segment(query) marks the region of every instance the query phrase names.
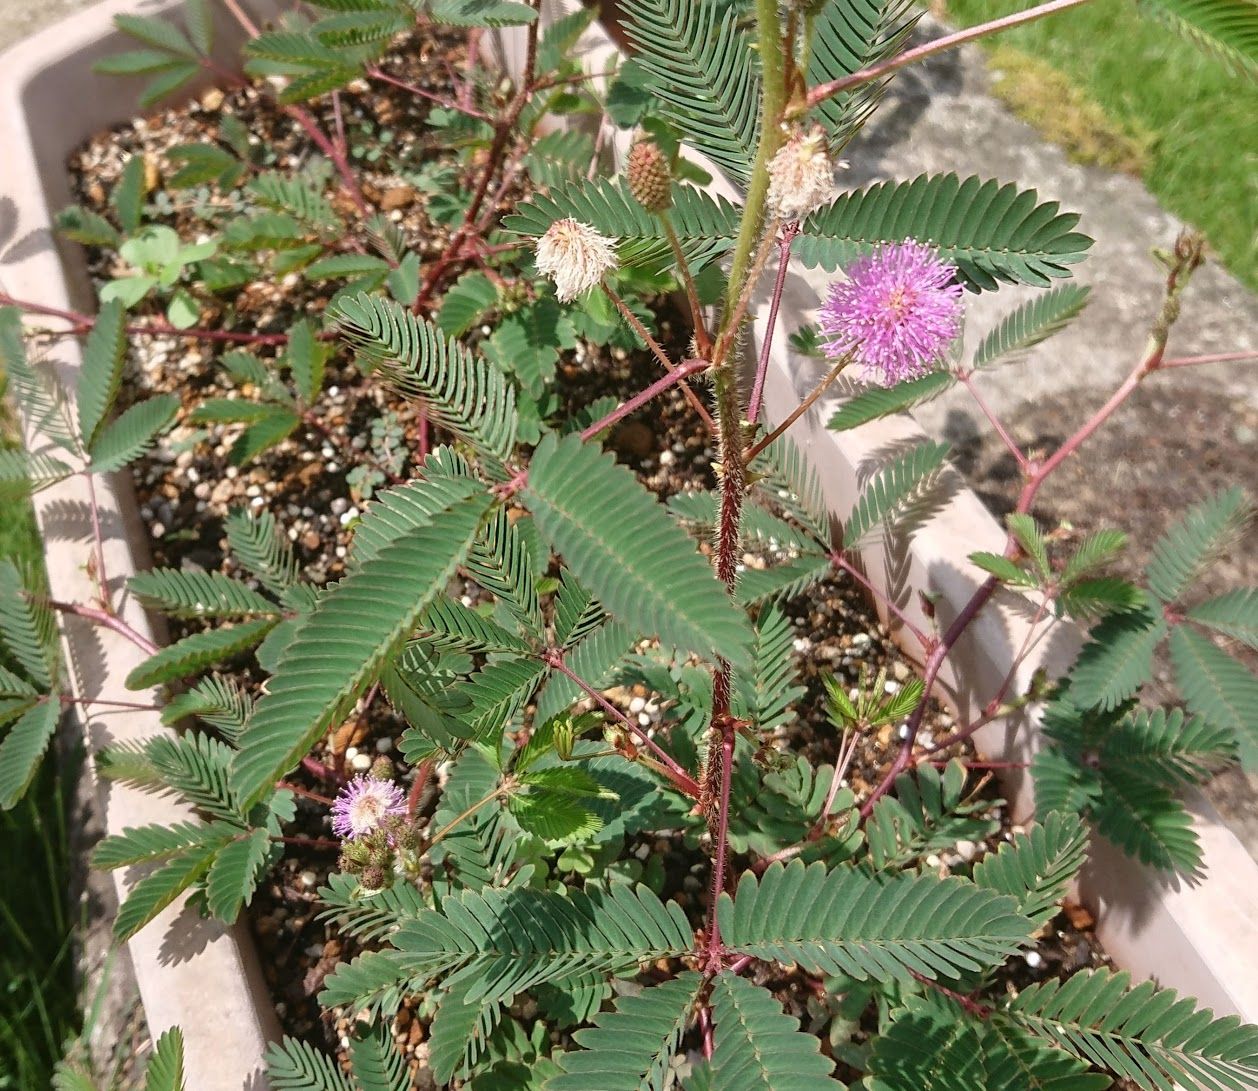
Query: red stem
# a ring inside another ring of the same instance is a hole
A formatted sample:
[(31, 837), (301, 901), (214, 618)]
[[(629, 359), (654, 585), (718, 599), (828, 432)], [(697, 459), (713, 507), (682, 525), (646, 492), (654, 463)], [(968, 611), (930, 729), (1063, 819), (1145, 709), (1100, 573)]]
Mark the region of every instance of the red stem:
[(761, 405), (764, 385), (779, 310), (789, 266), (790, 251), (794, 240), (799, 231), (799, 221), (791, 221), (784, 227), (779, 240), (779, 262), (765, 330), (763, 336), (758, 363), (748, 408), (747, 420), (753, 425), (757, 422)]
[(919, 643), (924, 653), (933, 645), (934, 637), (926, 633), (917, 625), (912, 620), (892, 598), (878, 587), (853, 564), (849, 561), (841, 550), (833, 550), (830, 556), (831, 563), (854, 578), (902, 624), (908, 629)]
[(721, 940), (718, 916), (719, 897), (724, 892), (728, 851), (729, 808), (734, 754), (735, 730), (734, 722), (727, 715), (719, 726), (722, 734), (720, 746), (720, 789), (711, 897), (709, 907), (707, 934), (707, 956), (705, 972), (709, 974), (719, 972), (724, 946)]
[(1159, 370), (1187, 367), (1216, 363), (1235, 362), (1258, 360), (1258, 351), (1241, 351), (1243, 352), (1220, 353), (1178, 358), (1165, 359), (1158, 364)]
[[(283, 333), (265, 334), (195, 328), (181, 329), (160, 321), (141, 323), (130, 324), (125, 327), (127, 334), (162, 336), (166, 335), (193, 339), (248, 344), (279, 345), (288, 343), (288, 335)], [(85, 333), (96, 325), (96, 317), (80, 312), (61, 309), (15, 298), (0, 292), (0, 305), (14, 306), (28, 313), (60, 318), (73, 324), (75, 333)]]
[(444, 108), (453, 110), (489, 122), (492, 118), (482, 111), (451, 101), (417, 86), (394, 77), (373, 65), (366, 70), (368, 76), (417, 96), (431, 101)]
[(960, 381), (967, 389), (1006, 447), (1014, 457), (1021, 471), (1025, 473), (1030, 462), (997, 415), (982, 396), (972, 378), (972, 372), (964, 372), (959, 375)]
[(697, 799), (700, 793), (698, 784), (675, 759), (665, 751), (646, 733), (644, 729), (609, 702), (606, 697), (586, 681), (574, 673), (566, 664), (560, 651), (551, 649), (542, 656), (544, 662), (561, 673), (597, 702), (601, 708), (630, 731), (662, 764), (662, 771), (677, 788), (690, 798)]
[(906, 66), (919, 62), (937, 54), (991, 34), (1004, 31), (1080, 5), (1088, 0), (1052, 0), (1044, 4), (944, 36), (904, 52), (892, 59), (829, 82), (817, 85), (808, 92), (806, 106), (787, 113), (795, 116), (842, 92), (883, 78)]
[(322, 130), (312, 115), (304, 108), (293, 105), (285, 107), (285, 112), (299, 123), (308, 136), (333, 163), (341, 179), (343, 186), (363, 218), (369, 218), (371, 213), (343, 148), (339, 148)]
[(155, 654), (160, 648), (156, 644), (135, 630), (121, 618), (102, 609), (50, 599), (45, 601), (49, 607), (63, 613), (81, 617), (93, 623), (123, 636), (149, 655)]
[(706, 370), (709, 366), (708, 360), (692, 359), (683, 363), (605, 416), (582, 431), (581, 438), (588, 441), (677, 383), (684, 381), (688, 376)]

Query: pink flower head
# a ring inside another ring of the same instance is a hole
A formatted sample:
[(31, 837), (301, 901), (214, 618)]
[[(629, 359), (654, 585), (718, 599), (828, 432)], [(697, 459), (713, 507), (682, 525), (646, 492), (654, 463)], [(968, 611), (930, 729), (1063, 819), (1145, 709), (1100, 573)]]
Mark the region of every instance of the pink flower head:
[(386, 817), (403, 815), (405, 811), (405, 798), (400, 788), (391, 782), (360, 775), (354, 778), (338, 795), (331, 809), (333, 831), (341, 838), (354, 838), (373, 832)]
[(930, 246), (908, 239), (902, 243), (879, 246), (873, 253), (854, 262), (847, 272), (847, 280), (835, 283), (819, 313), (819, 327), (828, 340), (826, 351), (833, 359), (852, 353), (865, 370), (865, 378), (889, 386), (927, 373), (940, 359), (960, 330), (962, 286), (955, 281), (956, 268), (942, 260)]

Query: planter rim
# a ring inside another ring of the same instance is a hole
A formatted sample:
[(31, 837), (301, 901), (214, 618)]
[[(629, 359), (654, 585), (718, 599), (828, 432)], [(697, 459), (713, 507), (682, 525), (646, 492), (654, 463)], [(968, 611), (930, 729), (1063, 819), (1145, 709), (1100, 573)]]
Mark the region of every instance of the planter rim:
[[(1258, 865), (1199, 793), (1190, 799), (1195, 829), (1203, 844), (1206, 884), (1161, 878), (1100, 842), (1080, 886), (1081, 897), (1097, 916), (1099, 937), (1120, 966), (1191, 994), (1218, 1013), (1258, 1022)], [(65, 187), (64, 155), (95, 129), (134, 115), (136, 81), (95, 77), (108, 92), (96, 101), (73, 99), (59, 128), (40, 115), (59, 111), (38, 86), (53, 74), (70, 77), (120, 38), (111, 21), (120, 11), (158, 14), (179, 6), (179, 0), (104, 0), (0, 54), (0, 143), (11, 155), (1, 198), (16, 202), (19, 241), (0, 254), (0, 286), (15, 296), (69, 308), (90, 289), (81, 252), (52, 242), (51, 213)], [(212, 1090), (261, 1086), (260, 1063), (267, 1041), (278, 1037), (277, 1023), (252, 944), (242, 927), (228, 929), (184, 916), (181, 899), (129, 943), (152, 1033), (180, 1024), (185, 1034), (190, 1088)], [(862, 548), (860, 561), (872, 580), (891, 591), (916, 622), (925, 622), (919, 590), (935, 595), (938, 623), (947, 624), (984, 576), (962, 559), (976, 549), (1000, 549), (1004, 534), (972, 490), (956, 483), (949, 496), (907, 542), (875, 542)], [(837, 401), (830, 395), (793, 427), (792, 437), (820, 477), (830, 511), (846, 513), (878, 453), (925, 437), (907, 415), (877, 422), (850, 433), (830, 433), (824, 426)], [(941, 695), (963, 716), (974, 711), (1005, 675), (1027, 622), (1006, 600), (989, 606), (953, 655)], [(790, 352), (785, 334), (808, 321), (825, 285), (824, 273), (809, 271), (789, 275), (766, 387), (767, 418), (781, 420), (815, 381), (814, 362)], [(122, 639), (69, 618), (64, 627), (66, 656), (80, 693), (136, 699), (119, 681), (145, 657)], [(121, 584), (143, 559), (145, 538), (126, 482), (110, 481), (97, 491), (109, 528), (105, 554), (112, 584)], [(111, 785), (104, 805), (107, 833), (144, 822), (181, 820), (191, 813), (171, 800)], [(45, 546), (55, 596), (85, 602), (92, 591), (82, 566), (83, 539), (55, 538)], [(1007, 761), (1027, 761), (1037, 745), (1032, 721), (991, 723), (975, 740), (984, 754)], [(146, 737), (162, 729), (157, 713), (93, 714), (84, 725), (95, 749), (104, 741)], [(1068, 665), (1083, 639), (1077, 627), (1062, 625), (1018, 677), (1022, 683), (1039, 667), (1058, 673)], [(596, 21), (577, 46), (590, 72), (607, 72), (620, 52)], [(41, 530), (56, 506), (86, 504), (86, 489), (78, 476), (35, 496)], [(1029, 777), (1009, 770), (1000, 779), (1016, 819), (1031, 813)], [(499, 31), (490, 36), (496, 54), (508, 71), (519, 71), (523, 57), (522, 35)], [(57, 349), (56, 370), (65, 377), (79, 366), (78, 342), (68, 340)], [(151, 636), (150, 622), (135, 600), (125, 600), (122, 615), (140, 632)], [(574, 0), (543, 0), (544, 20), (578, 10)], [(618, 156), (626, 153), (632, 134), (617, 129), (611, 142)], [(922, 657), (905, 631), (891, 627), (910, 655)], [(714, 171), (713, 191), (732, 197), (733, 189)], [(763, 329), (768, 298), (756, 299), (757, 327)], [(99, 643), (108, 668), (90, 662)]]

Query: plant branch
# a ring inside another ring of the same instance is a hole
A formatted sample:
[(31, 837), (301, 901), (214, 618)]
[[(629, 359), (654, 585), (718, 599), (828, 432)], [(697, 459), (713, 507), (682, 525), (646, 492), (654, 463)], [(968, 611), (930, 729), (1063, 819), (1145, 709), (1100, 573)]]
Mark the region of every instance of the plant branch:
[[(601, 283), (604, 292), (617, 308), (622, 316), (667, 372), (672, 373), (679, 367), (673, 363), (658, 342), (608, 282), (604, 279)], [(711, 414), (688, 383), (683, 382), (682, 389), (688, 400), (704, 422), (709, 432), (715, 432), (716, 426)]]
[(710, 366), (707, 360), (693, 359), (686, 361), (603, 417), (583, 430), (580, 437), (584, 440), (590, 440), (624, 417), (630, 414), (666, 390), (677, 384), (685, 381), (688, 376), (705, 370)]
[(834, 381), (851, 360), (851, 354), (838, 360), (830, 371), (798, 406), (768, 435), (752, 446), (747, 453), (747, 461), (752, 460), (788, 430), (817, 400)]
[(657, 213), (663, 227), (684, 285), (691, 314), (698, 355), (707, 358), (711, 356), (712, 344), (706, 326), (694, 279), (679, 239), (672, 224), (667, 209)]
[(887, 609), (888, 613), (908, 629), (921, 646), (924, 653), (928, 651), (936, 638), (921, 629), (893, 599), (879, 588), (847, 558), (843, 550), (833, 550), (830, 555), (831, 564), (854, 578), (879, 602)]
[(428, 100), (442, 107), (488, 122), (492, 122), (492, 117), (483, 111), (449, 100), (415, 85), (392, 76), (377, 66), (372, 66), (365, 69), (368, 76), (414, 95)]
[(1157, 370), (1163, 370), (1219, 363), (1258, 361), (1258, 350), (1210, 354), (1194, 356), (1165, 359), (1157, 365)]
[(758, 420), (777, 318), (784, 289), (792, 244), (799, 231), (799, 221), (791, 221), (785, 226), (778, 240), (779, 252), (779, 261), (766, 327), (763, 332), (759, 358), (747, 413), (747, 421), (754, 426)]
[(591, 698), (607, 713), (628, 730), (660, 761), (664, 775), (684, 794), (693, 799), (697, 799), (700, 793), (698, 784), (675, 759), (660, 747), (642, 727), (617, 708), (600, 692), (568, 667), (560, 650), (552, 649), (542, 655), (543, 661), (569, 679)]
[(1028, 459), (989, 404), (983, 397), (974, 381), (972, 372), (961, 372), (958, 377), (969, 392), (980, 409), (991, 424), (999, 437), (1014, 458), (1020, 470), (1025, 474), (1029, 465)]
[(905, 67), (975, 40), (1025, 24), (1088, 2), (1088, 0), (1052, 0), (1046, 3), (985, 23), (946, 35), (906, 51), (891, 59), (829, 82), (817, 85), (809, 91), (806, 102), (792, 110), (790, 116), (800, 115), (824, 101), (846, 91), (883, 78)]
[(69, 603), (51, 599), (43, 600), (47, 606), (59, 612), (80, 617), (126, 638), (143, 651), (150, 655), (156, 654), (159, 648), (155, 643), (142, 635), (121, 618), (105, 610), (75, 603)]

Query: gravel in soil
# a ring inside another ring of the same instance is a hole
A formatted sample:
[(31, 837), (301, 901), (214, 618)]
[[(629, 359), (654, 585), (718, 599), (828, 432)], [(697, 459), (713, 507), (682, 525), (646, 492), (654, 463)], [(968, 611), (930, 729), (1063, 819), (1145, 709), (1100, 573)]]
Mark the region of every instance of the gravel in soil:
[[(223, 556), (223, 519), (239, 507), (271, 510), (292, 543), (307, 579), (320, 584), (341, 575), (354, 521), (364, 502), (346, 478), (352, 463), (364, 459), (373, 422), (392, 412), (409, 449), (416, 449), (418, 413), (363, 377), (341, 353), (330, 360), (324, 396), (294, 437), (242, 468), (230, 464), (232, 430), (179, 424), (135, 470), (135, 483), (155, 565), (232, 571)], [(276, 168), (299, 169), (316, 154), (299, 127), (251, 88), (208, 92), (197, 101), (99, 134), (69, 163), (78, 195), (86, 206), (102, 214), (127, 156), (143, 155), (160, 219), (195, 237), (205, 206), (225, 199), (209, 192), (168, 191), (172, 146), (216, 139), (220, 117), (230, 113), (273, 149)], [(259, 890), (250, 910), (251, 924), (284, 1030), (339, 1052), (344, 1048), (348, 1017), (323, 1013), (315, 999), (328, 972), (355, 953), (352, 941), (318, 918), (317, 890), (335, 864), (335, 851), (296, 844)], [(863, 668), (887, 671), (887, 687), (900, 686), (913, 672), (859, 591), (848, 581), (828, 580), (784, 606), (797, 630), (797, 661), (806, 690), (789, 743), (817, 762), (834, 760), (838, 741), (825, 720), (822, 677), (832, 673), (854, 686)], [(713, 448), (681, 394), (675, 391), (614, 428), (608, 446), (660, 496), (714, 485)], [(179, 394), (185, 412), (209, 397), (252, 397), (256, 392), (228, 377), (210, 346), (175, 337), (136, 339), (123, 402), (164, 390)], [(329, 296), (294, 276), (251, 283), (232, 297), (206, 300), (199, 324), (280, 333), (297, 317), (319, 315)], [(557, 387), (569, 412), (610, 394), (623, 399), (659, 376), (651, 356), (583, 345), (561, 364)], [(350, 135), (390, 129), (401, 143), (391, 161), (419, 166), (445, 154), (420, 138), (428, 105), (390, 89), (342, 96), (343, 120)], [(394, 223), (423, 258), (440, 253), (448, 233), (427, 214), (427, 197), (384, 162), (358, 161), (365, 196)], [(1033, 952), (1005, 968), (1009, 988), (1074, 967), (1104, 962), (1086, 920), (1062, 915)], [(347, 774), (366, 769), (377, 755), (392, 756), (404, 725), (379, 701), (331, 736), (318, 756)], [(414, 39), (387, 68), (397, 77), (448, 94), (450, 71), (464, 64), (462, 36)], [(669, 886), (688, 899), (707, 885), (707, 858), (672, 839), (651, 849), (669, 853)], [(876, 782), (894, 746), (893, 726), (861, 743), (848, 780), (859, 797)], [(326, 805), (303, 796), (290, 835), (320, 840), (330, 834)], [(426, 1022), (412, 1001), (394, 1025), (398, 1039), (411, 1056), (422, 1056)], [(657, 727), (665, 712), (630, 688), (618, 696), (626, 711)], [(942, 870), (967, 867), (987, 846), (966, 844), (927, 862)], [(795, 980), (779, 993), (802, 1018), (813, 1023), (807, 991)], [(946, 710), (933, 706), (922, 738), (941, 737), (956, 727)], [(686, 347), (665, 300), (660, 309), (661, 340)], [(118, 272), (111, 255), (93, 252), (91, 270), (101, 281)], [(293, 781), (316, 794), (334, 790), (300, 772)], [(240, 679), (256, 690), (261, 677), (245, 666)], [(339, 197), (338, 211), (352, 219), (354, 208)], [(744, 562), (763, 565), (767, 558), (750, 552)], [(990, 844), (1012, 834), (1005, 828)]]

